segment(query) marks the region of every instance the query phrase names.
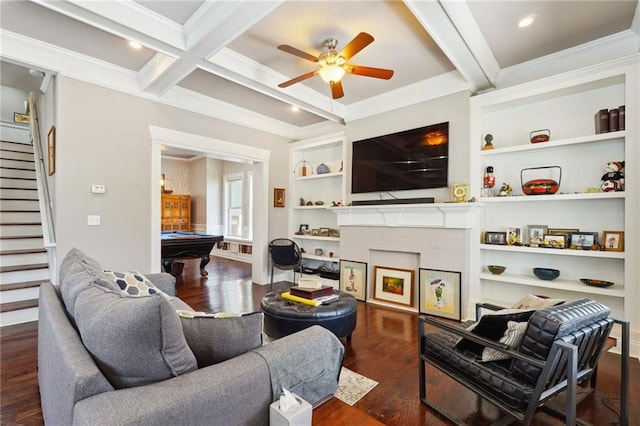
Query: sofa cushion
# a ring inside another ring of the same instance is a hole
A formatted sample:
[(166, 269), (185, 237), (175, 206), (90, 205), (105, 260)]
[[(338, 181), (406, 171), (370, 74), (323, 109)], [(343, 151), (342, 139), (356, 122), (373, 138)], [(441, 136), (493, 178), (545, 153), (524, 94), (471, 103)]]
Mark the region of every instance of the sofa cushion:
[(165, 293), (154, 285), (146, 276), (136, 271), (121, 272), (104, 270), (105, 277), (116, 284), (120, 289), (122, 291), (133, 297), (146, 296), (159, 293), (170, 300), (172, 297)]
[[(479, 322), (473, 325), (469, 329), (472, 333), (491, 340), (498, 341), (504, 334), (507, 329), (508, 321), (521, 322), (527, 322), (529, 317), (536, 311), (532, 310), (505, 309), (491, 314), (486, 314), (481, 317)], [(456, 346), (459, 349), (469, 351), (481, 357), (485, 346), (467, 339), (461, 339)]]
[[(522, 322), (508, 321), (507, 328), (498, 343), (500, 343), (508, 345), (510, 349), (514, 350), (518, 348), (524, 336), (528, 322)], [(510, 359), (509, 355), (489, 347), (485, 347), (482, 352), (482, 357), (481, 361), (484, 362), (495, 361), (505, 359)]]
[(119, 287), (113, 282), (106, 279), (102, 271), (100, 264), (88, 256), (77, 248), (72, 248), (67, 254), (60, 265), (59, 281), (60, 289), (66, 310), (71, 317), (74, 318), (75, 306), (76, 300), (80, 292), (85, 289), (91, 284), (96, 284), (113, 290), (118, 291)]
[(100, 369), (116, 389), (143, 385), (163, 380), (183, 374), (196, 369), (197, 365), (195, 357), (187, 345), (178, 316), (169, 301), (159, 294), (139, 297), (130, 297), (119, 290), (113, 291), (92, 283), (85, 290), (79, 293), (75, 305), (75, 318), (84, 345), (92, 355)]
[(180, 319), (186, 341), (196, 357), (199, 369), (204, 367), (230, 359), (262, 345), (262, 334), (263, 314), (259, 312), (235, 315), (216, 314), (179, 310)]
[(522, 309), (543, 309), (549, 307), (558, 305), (563, 303), (566, 301), (563, 299), (555, 299), (529, 294), (518, 301), (511, 306), (511, 308)]

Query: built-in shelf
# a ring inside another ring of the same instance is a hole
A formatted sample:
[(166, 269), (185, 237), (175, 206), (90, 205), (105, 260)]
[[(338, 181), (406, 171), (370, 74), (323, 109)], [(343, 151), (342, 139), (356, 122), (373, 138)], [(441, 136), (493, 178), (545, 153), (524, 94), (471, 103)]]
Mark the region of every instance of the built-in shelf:
[(483, 250), (501, 251), (510, 252), (517, 252), (531, 254), (567, 256), (589, 257), (615, 259), (625, 259), (625, 252), (586, 250), (562, 249), (529, 247), (523, 246), (502, 245), (482, 244), (479, 246)]
[(324, 256), (320, 256), (308, 253), (302, 253), (302, 257), (306, 259), (313, 260), (315, 260), (327, 262), (338, 262), (341, 260), (340, 259), (336, 257)]
[(298, 206), (292, 207), (292, 209), (297, 210), (315, 210), (313, 209), (320, 210), (325, 209), (325, 210), (330, 207), (324, 204), (322, 205), (318, 205), (302, 206)]
[(480, 197), (479, 201), (482, 203), (518, 203), (525, 202), (558, 201), (594, 200), (601, 199), (626, 199), (626, 193), (622, 191), (623, 192), (608, 192), (586, 193), (582, 193), (564, 194), (562, 193), (546, 195), (528, 195), (508, 196), (502, 197), (498, 196), (494, 197)]
[(317, 240), (328, 241), (339, 242), (341, 238), (337, 237), (328, 237), (322, 236), (302, 235), (295, 235), (291, 238), (305, 240)]
[(540, 280), (533, 276), (513, 274), (505, 274), (497, 275), (486, 272), (480, 273), (480, 278), (485, 280), (508, 283), (510, 284), (562, 290), (567, 291), (584, 293), (589, 294), (596, 294), (622, 298), (625, 296), (624, 285), (618, 284), (606, 288), (600, 287), (589, 286), (578, 281), (570, 280), (557, 279), (550, 281)]
[(318, 179), (336, 177), (342, 176), (344, 174), (341, 172), (332, 172), (330, 173), (319, 174), (315, 174), (304, 176), (297, 176), (292, 179), (294, 180), (307, 180)]
[(627, 132), (623, 131), (616, 132), (612, 132), (585, 136), (559, 140), (554, 140), (552, 139), (548, 142), (515, 146), (482, 151), (480, 153), (480, 157), (487, 157), (520, 152), (529, 152), (568, 147), (574, 145), (578, 146), (587, 144), (618, 140), (625, 138)]

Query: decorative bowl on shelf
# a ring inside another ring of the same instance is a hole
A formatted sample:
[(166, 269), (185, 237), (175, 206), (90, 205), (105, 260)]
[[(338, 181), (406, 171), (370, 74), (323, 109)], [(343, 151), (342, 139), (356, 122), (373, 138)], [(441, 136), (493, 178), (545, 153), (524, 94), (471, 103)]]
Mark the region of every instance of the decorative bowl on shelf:
[(488, 265), (487, 268), (492, 274), (499, 275), (503, 273), (506, 269), (506, 267), (505, 266), (497, 265)]
[(613, 282), (596, 279), (592, 279), (582, 278), (579, 280), (585, 284), (596, 287), (608, 287), (614, 285), (614, 283)]
[(530, 132), (530, 139), (531, 143), (535, 143), (548, 142), (550, 139), (550, 130), (548, 129), (540, 129), (542, 130), (537, 130)]
[(536, 267), (537, 268), (533, 268), (533, 272), (535, 276), (542, 280), (553, 280), (557, 278), (560, 274), (560, 271), (556, 269)]
[[(560, 166), (546, 166), (542, 167), (525, 168), (521, 170), (521, 180), (522, 190), (525, 195), (537, 195), (554, 194), (559, 190), (562, 171)], [(534, 176), (538, 175), (538, 172), (542, 172), (542, 174), (553, 174), (554, 178), (557, 172), (557, 180), (552, 178), (540, 178), (528, 179), (525, 182), (525, 175)], [(530, 172), (534, 171), (534, 175)]]

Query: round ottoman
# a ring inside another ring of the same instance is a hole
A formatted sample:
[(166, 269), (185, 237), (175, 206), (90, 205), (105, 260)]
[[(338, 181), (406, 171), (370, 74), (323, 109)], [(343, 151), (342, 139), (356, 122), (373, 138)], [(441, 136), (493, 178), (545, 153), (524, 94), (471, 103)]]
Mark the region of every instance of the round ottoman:
[(319, 325), (331, 331), (339, 338), (346, 337), (347, 342), (351, 342), (351, 335), (356, 326), (357, 312), (357, 300), (350, 294), (334, 289), (334, 293), (340, 296), (338, 300), (326, 305), (321, 305), (317, 307), (289, 301), (280, 297), (280, 292), (267, 293), (261, 300), (261, 310), (264, 314), (264, 332), (272, 338), (279, 338), (299, 331), (314, 325)]

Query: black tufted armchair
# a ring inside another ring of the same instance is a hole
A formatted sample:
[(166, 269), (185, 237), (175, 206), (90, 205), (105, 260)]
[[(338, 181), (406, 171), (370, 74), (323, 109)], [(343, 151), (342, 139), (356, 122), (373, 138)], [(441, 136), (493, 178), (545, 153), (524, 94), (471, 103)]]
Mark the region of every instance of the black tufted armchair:
[[(605, 306), (588, 298), (536, 311), (529, 316), (521, 342), (515, 348), (481, 336), (478, 332), (470, 331), (455, 324), (427, 316), (419, 317), (419, 336), (420, 354), (419, 367), (420, 397), (422, 402), (456, 424), (465, 424), (453, 414), (440, 406), (427, 396), (428, 365), (432, 365), (485, 399), (491, 402), (508, 415), (501, 420), (515, 420), (527, 426), (539, 409), (559, 418), (563, 416), (567, 424), (576, 424), (576, 385), (587, 386), (593, 377), (598, 361), (614, 323), (622, 325), (622, 338), (620, 424), (628, 425), (629, 322), (609, 318), (610, 310)], [(508, 357), (499, 361), (484, 362), (478, 352), (473, 349), (478, 346), (482, 350), (490, 348)], [(566, 391), (566, 412), (561, 413), (545, 404), (562, 391)], [(438, 331), (426, 331), (434, 329), (426, 325), (438, 327)]]

